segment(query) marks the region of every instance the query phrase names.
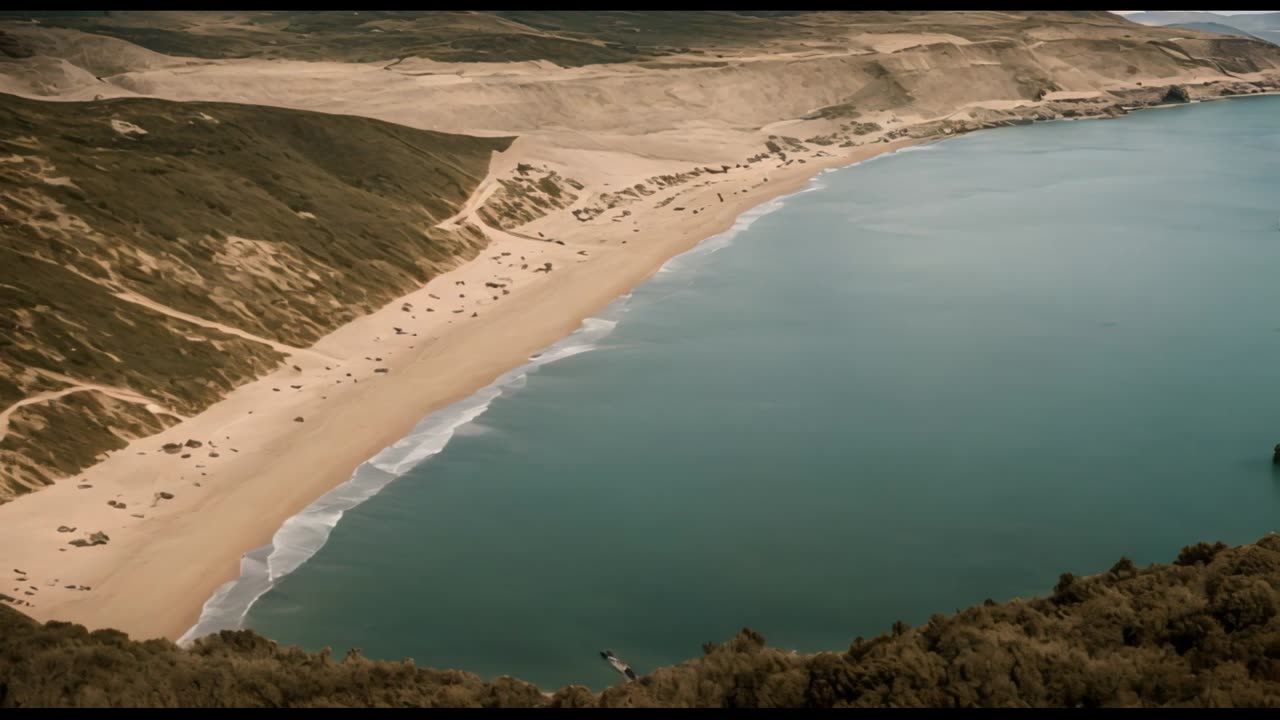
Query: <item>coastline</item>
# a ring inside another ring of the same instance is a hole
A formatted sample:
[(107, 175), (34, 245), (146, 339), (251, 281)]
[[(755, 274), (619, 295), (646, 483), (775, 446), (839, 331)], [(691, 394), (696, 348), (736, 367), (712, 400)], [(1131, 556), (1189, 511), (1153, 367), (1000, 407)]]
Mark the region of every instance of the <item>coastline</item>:
[[(752, 167), (673, 192), (693, 213), (653, 205), (635, 209), (629, 226), (583, 228), (565, 211), (537, 226), (567, 239), (564, 245), (528, 240), (485, 226), (491, 241), (481, 255), (369, 315), (341, 327), (266, 376), (242, 386), (204, 412), (158, 434), (139, 439), (78, 475), (0, 507), (0, 542), (9, 564), (34, 591), (23, 610), (38, 620), (54, 619), (119, 629), (135, 637), (177, 639), (194, 626), (214, 592), (241, 576), (241, 557), (268, 544), (282, 526), (327, 493), (348, 482), (357, 468), (403, 438), (428, 416), (476, 393), (561, 339), (659, 270), (668, 260), (729, 229), (744, 212), (801, 189), (824, 170), (847, 166), (941, 137), (925, 137), (862, 145), (839, 152), (822, 152), (783, 167)], [(510, 295), (494, 301), (467, 299), (460, 310), (428, 316), (418, 311), (461, 284), (480, 285), (496, 271), (517, 277)], [(556, 264), (552, 273), (518, 272), (503, 264), (503, 252)], [(640, 242), (624, 247), (575, 241), (583, 233), (620, 237), (624, 229)], [(111, 538), (105, 546), (71, 547), (67, 541), (101, 531)], [(178, 455), (159, 450), (166, 443), (183, 443), (190, 438), (202, 444)], [(58, 533), (59, 525), (77, 528), (73, 534)], [(126, 505), (122, 510), (108, 505), (109, 499)]]

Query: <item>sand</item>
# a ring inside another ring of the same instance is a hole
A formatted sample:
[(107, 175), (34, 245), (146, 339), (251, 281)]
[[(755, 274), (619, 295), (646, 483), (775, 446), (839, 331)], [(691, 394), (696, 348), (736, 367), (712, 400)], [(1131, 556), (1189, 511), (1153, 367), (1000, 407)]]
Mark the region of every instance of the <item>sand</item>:
[[(292, 355), (280, 370), (241, 387), (204, 412), (154, 436), (135, 441), (82, 474), (0, 507), (0, 546), (5, 550), (0, 591), (27, 602), (21, 609), (36, 618), (70, 620), (91, 627), (114, 627), (137, 637), (179, 637), (196, 622), (204, 602), (222, 584), (238, 575), (241, 555), (268, 543), (282, 522), (349, 477), (358, 465), (403, 436), (424, 416), (478, 390), (556, 340), (655, 272), (667, 259), (730, 227), (739, 214), (774, 197), (795, 191), (821, 170), (851, 163), (918, 142), (906, 139), (846, 149), (780, 168), (766, 162), (709, 177), (709, 184), (688, 183), (629, 206), (628, 223), (594, 223), (589, 232), (567, 212), (556, 213), (520, 229), (565, 239), (565, 245), (525, 239), (485, 226), (492, 241), (479, 257)], [(68, 543), (98, 531), (109, 535), (107, 544), (76, 548)], [(201, 443), (170, 454), (161, 447), (190, 440)], [(451, 222), (477, 222), (472, 204)], [(661, 208), (655, 206), (674, 193), (680, 199)], [(486, 281), (506, 284), (505, 288), (485, 288)], [(550, 261), (552, 272), (534, 272)]]

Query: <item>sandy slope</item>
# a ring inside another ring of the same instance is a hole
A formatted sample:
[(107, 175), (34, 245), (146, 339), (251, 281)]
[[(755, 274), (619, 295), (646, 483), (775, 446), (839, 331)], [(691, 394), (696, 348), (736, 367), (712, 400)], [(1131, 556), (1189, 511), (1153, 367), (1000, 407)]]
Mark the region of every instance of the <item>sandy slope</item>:
[[(506, 232), (488, 229), (492, 242), (480, 257), (299, 352), (278, 372), (239, 388), (207, 411), (155, 436), (136, 441), (83, 474), (0, 507), (0, 592), (15, 595), (32, 616), (120, 628), (138, 637), (182, 635), (214, 589), (237, 574), (241, 554), (266, 543), (283, 521), (350, 476), (356, 466), (405, 434), (423, 416), (473, 392), (557, 339), (651, 274), (669, 257), (730, 226), (738, 213), (799, 187), (816, 172), (918, 142), (909, 138), (877, 143), (890, 131), (958, 115), (1030, 116), (1053, 100), (1089, 101), (1112, 89), (1191, 80), (1241, 80), (1201, 67), (1171, 76), (1162, 51), (1133, 59), (1133, 70), (1121, 79), (1061, 50), (996, 47), (938, 33), (856, 34), (835, 49), (782, 48), (738, 55), (719, 65), (667, 70), (618, 65), (563, 69), (541, 63), (455, 66), (418, 60), (386, 65), (239, 60), (173, 62), (148, 56), (126, 71), (100, 80), (56, 67), (44, 55), (0, 69), (0, 90), (37, 97), (72, 99), (141, 94), (176, 100), (223, 100), (355, 114), (441, 131), (522, 135), (507, 152), (495, 156), (489, 178), (451, 223), (478, 223), (476, 211), (521, 162), (542, 164), (584, 184), (583, 194), (568, 207)], [(913, 79), (911, 105), (882, 102), (894, 89), (859, 101), (866, 110), (857, 120), (882, 125), (850, 147), (812, 145), (749, 163), (773, 133), (803, 138), (833, 131), (842, 121), (798, 120), (818, 108), (845, 101), (875, 81), (863, 63), (869, 54)], [(619, 204), (584, 221), (574, 215), (645, 179), (719, 164), (730, 166)], [(1002, 63), (1055, 72), (1062, 90), (1044, 102), (1026, 99)], [(100, 531), (111, 536), (106, 545), (73, 548), (67, 541)], [(202, 444), (171, 455), (160, 447), (190, 439)], [(83, 55), (96, 52), (80, 38), (74, 48)]]

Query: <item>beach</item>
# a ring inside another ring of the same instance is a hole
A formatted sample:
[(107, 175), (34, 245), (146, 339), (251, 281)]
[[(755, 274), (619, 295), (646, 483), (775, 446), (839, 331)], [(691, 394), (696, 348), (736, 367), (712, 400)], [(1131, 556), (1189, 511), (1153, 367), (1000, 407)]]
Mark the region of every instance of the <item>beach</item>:
[[(238, 575), (241, 555), (268, 542), (283, 522), (347, 479), (358, 465), (396, 441), (425, 416), (473, 393), (562, 336), (656, 271), (667, 259), (730, 227), (742, 212), (800, 188), (821, 170), (859, 162), (921, 142), (907, 139), (813, 153), (802, 163), (748, 165), (673, 188), (632, 205), (627, 221), (584, 226), (564, 211), (521, 229), (557, 238), (564, 244), (526, 239), (484, 225), (491, 242), (479, 256), (377, 311), (338, 329), (304, 352), (294, 353), (279, 370), (239, 388), (205, 411), (161, 433), (134, 441), (83, 473), (0, 507), (0, 540), (13, 590), (30, 616), (120, 629), (133, 636), (177, 639), (193, 625), (213, 591)], [(69, 541), (100, 532), (109, 536), (106, 544), (76, 547)], [(450, 222), (478, 222), (472, 203)], [(184, 444), (180, 451), (165, 452), (168, 443)]]

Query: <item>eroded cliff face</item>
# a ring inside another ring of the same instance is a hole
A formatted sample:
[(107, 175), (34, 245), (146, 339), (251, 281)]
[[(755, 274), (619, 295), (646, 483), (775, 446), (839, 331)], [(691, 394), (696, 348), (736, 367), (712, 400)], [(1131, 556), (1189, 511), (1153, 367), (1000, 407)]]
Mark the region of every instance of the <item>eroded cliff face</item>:
[(913, 628), (899, 623), (890, 632), (869, 640), (855, 639), (846, 651), (803, 655), (768, 647), (761, 636), (748, 629), (724, 644), (707, 643), (702, 657), (653, 672), (597, 694), (577, 685), (551, 694), (511, 677), (487, 682), (470, 673), (417, 668), (412, 662), (373, 662), (352, 651), (343, 659), (279, 646), (251, 632), (226, 632), (200, 640), (189, 652), (161, 639), (138, 643), (111, 629), (89, 633), (82, 626), (53, 622), (42, 625), (0, 605), (0, 707), (103, 706), (191, 707), (378, 706), (475, 707), (943, 707), (1280, 706), (1280, 536), (1272, 534), (1251, 545), (1232, 548), (1204, 543), (1184, 548), (1173, 564), (1138, 567), (1123, 557), (1106, 573), (1089, 578), (1064, 574), (1049, 597), (979, 605)]
[(1273, 89), (1280, 78), (1280, 47), (1249, 39), (1136, 25), (1104, 12), (596, 13), (29, 13), (0, 19), (0, 110), (0, 304), (0, 502), (89, 466), (103, 453), (190, 416), (335, 329), (476, 254), (487, 239), (473, 224), (435, 225), (461, 208), (478, 187), (495, 188), (477, 203), (481, 222), (534, 239), (537, 223), (564, 214), (589, 229), (617, 220), (651, 195), (742, 168), (784, 166), (899, 137), (938, 137), (1031, 120), (1121, 115), (1132, 107), (1159, 103), (1175, 84), (1198, 100)]

